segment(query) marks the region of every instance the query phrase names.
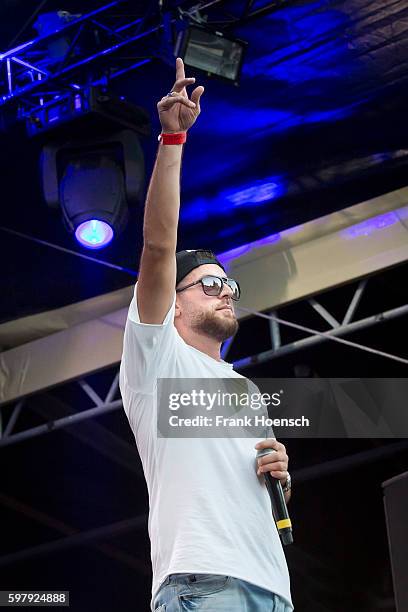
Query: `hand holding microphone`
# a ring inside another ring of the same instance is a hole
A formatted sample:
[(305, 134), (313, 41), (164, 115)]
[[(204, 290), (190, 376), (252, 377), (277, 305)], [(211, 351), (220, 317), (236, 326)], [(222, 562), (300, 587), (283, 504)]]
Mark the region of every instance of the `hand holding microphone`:
[(258, 443), (255, 447), (257, 450), (258, 475), (264, 474), (265, 482), (271, 501), (273, 515), (283, 544), (289, 544), (293, 542), (292, 529), (291, 521), (288, 513), (283, 490), (280, 480), (284, 480), (290, 483), (290, 477), (287, 470), (288, 464), (288, 458), (284, 445), (278, 442), (274, 438), (270, 438)]

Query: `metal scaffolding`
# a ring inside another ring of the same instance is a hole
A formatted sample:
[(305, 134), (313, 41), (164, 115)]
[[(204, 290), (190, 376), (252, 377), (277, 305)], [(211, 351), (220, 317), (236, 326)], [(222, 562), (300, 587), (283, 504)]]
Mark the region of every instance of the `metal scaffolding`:
[[(374, 348), (343, 340), (339, 336), (377, 325), (401, 316), (408, 314), (408, 304), (358, 320), (353, 320), (367, 284), (368, 278), (360, 281), (349, 303), (345, 302), (345, 314), (341, 322), (337, 321), (333, 315), (314, 297), (301, 301), (306, 305), (311, 306), (329, 325), (331, 329), (326, 332), (321, 332), (307, 328), (292, 322), (278, 319), (276, 309), (268, 315), (261, 313), (255, 313), (270, 318), (270, 337), (272, 348), (261, 353), (251, 355), (234, 362), (234, 368), (242, 373), (247, 368), (310, 347), (325, 341), (341, 342), (355, 349), (369, 352), (381, 358), (387, 358), (401, 363), (408, 364), (408, 360), (403, 357), (389, 354)], [(61, 417), (49, 418), (44, 424), (21, 431), (13, 433), (19, 415), (23, 407), (29, 409), (30, 397), (19, 400), (13, 407), (8, 419), (2, 418), (6, 424), (0, 439), (0, 449), (4, 447), (55, 431), (100, 415), (122, 408), (122, 400), (118, 398), (119, 372), (116, 372), (106, 396), (102, 398), (91, 385), (88, 381), (82, 378), (74, 381), (93, 404), (90, 408)], [(300, 340), (286, 344), (282, 344), (280, 331), (282, 325), (299, 328), (307, 332), (314, 332)], [(222, 357), (226, 358), (237, 336), (225, 343), (222, 348)], [(0, 408), (0, 416), (4, 416), (5, 406)]]
[(88, 382), (82, 379), (75, 381), (94, 405), (91, 408), (62, 417), (48, 420), (44, 424), (16, 433), (12, 433), (23, 405), (27, 408), (27, 403), (29, 404), (30, 398), (26, 398), (18, 402), (13, 408), (4, 430), (0, 439), (0, 448), (67, 427), (88, 419), (122, 408), (122, 399), (113, 399), (118, 393), (118, 389), (119, 373), (116, 373), (109, 390), (105, 398), (101, 398)]
[[(36, 38), (0, 54), (0, 71), (2, 75), (0, 93), (0, 108), (12, 102), (18, 102), (20, 117), (26, 117), (34, 110), (60, 97), (68, 90), (78, 91), (86, 84), (92, 84), (92, 72), (95, 68), (94, 64), (98, 62), (97, 69), (100, 75), (107, 74), (112, 79), (147, 62), (148, 58), (135, 62), (134, 55), (129, 51), (130, 45), (158, 30), (160, 26), (145, 28), (143, 16), (117, 16), (116, 12), (123, 0), (115, 0), (95, 10), (73, 19), (52, 33)], [(49, 57), (49, 45), (55, 41), (64, 37), (71, 42), (62, 57), (52, 63)], [(81, 43), (88, 35), (95, 41), (100, 39), (104, 41), (98, 52), (88, 44), (81, 47)], [(121, 68), (111, 69), (113, 57)]]
[[(269, 319), (270, 327), (270, 336), (272, 349), (243, 358), (234, 363), (234, 367), (239, 370), (268, 361), (329, 340), (365, 351), (378, 356), (386, 358), (408, 365), (408, 358), (386, 353), (375, 348), (340, 339), (340, 336), (367, 328), (380, 323), (408, 314), (408, 304), (372, 315), (356, 321), (352, 320), (362, 297), (368, 279), (363, 279), (358, 285), (348, 306), (342, 322), (337, 321), (333, 315), (314, 298), (307, 299), (305, 303), (310, 305), (329, 325), (331, 329), (322, 332), (288, 321), (278, 318), (275, 309), (268, 314), (258, 313), (245, 309), (248, 312)], [(280, 325), (284, 325), (312, 334), (307, 337), (285, 345), (281, 344)]]
[[(199, 1), (191, 8), (191, 2), (175, 1), (166, 12), (162, 13), (160, 6), (153, 3), (146, 5), (131, 4), (131, 11), (125, 0), (113, 0), (98, 8), (82, 15), (70, 15), (65, 24), (54, 31), (28, 41), (0, 54), (0, 108), (13, 103), (18, 105), (18, 118), (25, 119), (48, 104), (54, 102), (70, 92), (78, 93), (86, 87), (102, 84), (106, 85), (109, 81), (138, 68), (161, 56), (160, 47), (154, 56), (146, 44), (144, 48), (140, 43), (155, 33), (161, 33), (168, 38), (170, 33), (166, 29), (180, 20), (190, 20), (204, 24), (212, 24), (206, 13), (215, 6), (222, 6), (223, 0)], [(250, 3), (243, 1), (241, 13), (234, 17), (228, 12), (229, 20), (218, 24), (219, 30), (223, 24), (239, 26), (254, 18), (258, 18), (278, 8), (280, 1), (271, 2), (260, 11), (249, 12)], [(50, 46), (57, 41), (64, 42), (65, 51), (55, 59), (50, 59)], [(183, 10), (183, 5), (190, 5), (189, 9)], [(174, 53), (169, 47), (167, 52)]]
[[(4, 451), (5, 447), (62, 429), (89, 445), (96, 451), (128, 470), (142, 483), (144, 479), (141, 463), (135, 445), (130, 444), (101, 425), (93, 418), (122, 408), (122, 402), (119, 396), (119, 373), (116, 367), (106, 393), (102, 396), (89, 381), (82, 377), (65, 384), (76, 385), (84, 396), (84, 403), (91, 402), (91, 406), (79, 412), (48, 392), (44, 393), (44, 402), (33, 407), (36, 413), (45, 419), (44, 424), (21, 431), (16, 431), (19, 417), (24, 410), (29, 410), (32, 399), (41, 394), (22, 398), (12, 407), (6, 405), (0, 408), (0, 415), (5, 425), (0, 441), (0, 452)], [(129, 554), (114, 544), (102, 541), (115, 535), (135, 531), (146, 531), (147, 517), (143, 514), (100, 527), (81, 531), (11, 497), (0, 494), (0, 504), (25, 515), (40, 524), (53, 529), (58, 535), (56, 539), (1, 556), (0, 567), (9, 567), (20, 562), (85, 545), (90, 546), (106, 557), (113, 559), (143, 575), (150, 575), (150, 567), (148, 563)], [(350, 301), (344, 303), (344, 316), (341, 321), (328, 311), (316, 297), (310, 297), (301, 301), (304, 306), (315, 310), (331, 329), (323, 335), (312, 335), (286, 345), (282, 343), (281, 326), (294, 324), (280, 319), (277, 308), (270, 312), (269, 326), (272, 349), (258, 355), (249, 356), (235, 363), (235, 367), (241, 371), (256, 363), (261, 363), (324, 341), (338, 341), (332, 335), (344, 335), (353, 331), (376, 325), (408, 313), (408, 305), (358, 320), (354, 319), (368, 282), (366, 278), (359, 282)], [(399, 440), (386, 445), (296, 470), (291, 473), (297, 484), (313, 481), (387, 458), (408, 450), (408, 440)], [(221, 356), (226, 357), (236, 338), (224, 343)], [(371, 349), (383, 359), (385, 354), (373, 348), (352, 344), (360, 350)], [(78, 423), (81, 427), (68, 427)], [(397, 356), (387, 355), (389, 359)]]

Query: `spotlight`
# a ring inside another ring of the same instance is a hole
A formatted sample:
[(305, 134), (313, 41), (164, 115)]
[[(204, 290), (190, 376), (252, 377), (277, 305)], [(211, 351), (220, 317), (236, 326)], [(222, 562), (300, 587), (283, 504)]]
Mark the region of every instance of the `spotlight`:
[(102, 248), (111, 242), (114, 235), (113, 230), (109, 224), (103, 221), (92, 219), (92, 220), (81, 223), (77, 228), (75, 232), (75, 236), (79, 243), (88, 248), (97, 249)]
[(63, 143), (56, 141), (45, 146), (42, 153), (41, 164), (43, 191), (47, 205), (52, 208), (61, 209), (64, 222), (69, 231), (75, 233), (75, 237), (81, 245), (93, 249), (105, 247), (121, 233), (127, 223), (129, 212), (129, 205), (141, 203), (144, 187), (144, 158), (138, 136), (130, 130), (122, 130), (104, 137), (82, 138), (77, 137), (72, 141)]
[(178, 35), (176, 46), (176, 55), (182, 57), (186, 64), (204, 71), (209, 75), (214, 75), (238, 84), (247, 42), (241, 40), (224, 36), (222, 33), (210, 30), (202, 27), (189, 25), (186, 30)]
[(128, 219), (129, 207), (141, 204), (144, 191), (144, 156), (138, 137), (150, 134), (150, 122), (148, 112), (114, 93), (105, 85), (86, 87), (77, 91), (71, 91), (42, 106), (33, 109), (27, 119), (27, 128), (29, 136), (42, 140), (41, 171), (44, 198), (49, 208), (60, 209), (67, 229), (74, 234), (80, 243), (88, 248), (103, 248), (124, 229)]

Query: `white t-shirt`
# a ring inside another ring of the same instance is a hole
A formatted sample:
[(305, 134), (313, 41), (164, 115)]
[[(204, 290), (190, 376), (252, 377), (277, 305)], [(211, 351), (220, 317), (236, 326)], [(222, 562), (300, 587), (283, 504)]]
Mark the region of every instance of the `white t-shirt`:
[(140, 323), (136, 298), (131, 301), (125, 330), (124, 347), (120, 372), (120, 386), (124, 408), (134, 435), (141, 459), (149, 493), (149, 512), (148, 529), (150, 538), (153, 575), (151, 608), (160, 585), (170, 573), (205, 573), (227, 575), (247, 581), (277, 594), (291, 604), (291, 598), (288, 568), (278, 533), (272, 517), (270, 499), (263, 479), (256, 475), (256, 438), (157, 438), (157, 415), (156, 396), (157, 378), (216, 378), (243, 377), (233, 370), (232, 364), (216, 360), (185, 343), (174, 326), (175, 299), (162, 325)]

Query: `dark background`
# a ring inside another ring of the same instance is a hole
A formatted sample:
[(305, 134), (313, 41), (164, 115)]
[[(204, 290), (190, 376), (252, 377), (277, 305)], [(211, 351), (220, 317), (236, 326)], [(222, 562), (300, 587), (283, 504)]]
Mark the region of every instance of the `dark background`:
[[(222, 252), (406, 185), (407, 145), (407, 51), (408, 3), (404, 1), (287, 1), (229, 32), (249, 42), (239, 88), (188, 70), (206, 88), (200, 117), (185, 148), (182, 182), (182, 207), (179, 248), (207, 247)], [(146, 515), (148, 508), (147, 492), (130, 428), (122, 410), (0, 450), (0, 589), (70, 589), (72, 610), (79, 611), (148, 611), (151, 577), (147, 521), (136, 529), (119, 523), (114, 536), (95, 535), (88, 545), (68, 539), (76, 534)], [(294, 490), (290, 508), (296, 543), (287, 551), (295, 607), (298, 612), (394, 611), (381, 482), (407, 469), (407, 450), (389, 440), (287, 440)], [(133, 277), (0, 230), (1, 281), (0, 322), (48, 310), (129, 285)], [(0, 134), (1, 225), (88, 255), (65, 230), (58, 213), (49, 211), (43, 203), (38, 172), (40, 143), (27, 139), (21, 123)], [(326, 341), (314, 348), (244, 371), (247, 376), (294, 376), (301, 365), (317, 376), (406, 376), (406, 366)], [(149, 110), (153, 136), (142, 139), (148, 178), (153, 165), (159, 128), (155, 106), (174, 81), (162, 40), (155, 39), (139, 53), (156, 57), (148, 64), (115, 82), (117, 92)], [(68, 413), (86, 409), (90, 403), (73, 383), (31, 398), (19, 418), (16, 431)], [(406, 303), (406, 264), (373, 277), (357, 313), (360, 318)], [(30, 26), (16, 36), (39, 3), (29, 0), (8, 0), (0, 5), (0, 46), (2, 51), (36, 35)], [(137, 271), (141, 245), (142, 207), (132, 209), (130, 223), (118, 241), (93, 256)], [(406, 316), (351, 335), (349, 339), (406, 357)], [(227, 359), (233, 361), (268, 348), (268, 323), (260, 319), (244, 321)], [(335, 289), (318, 298), (332, 311), (344, 312), (355, 285)], [(280, 308), (279, 315), (319, 329), (320, 321), (300, 303)], [(208, 12), (208, 19), (218, 23), (242, 12), (243, 2), (226, 2)], [(103, 2), (67, 2), (63, 5), (50, 0), (43, 9), (83, 12)], [(88, 378), (100, 393), (108, 389), (115, 371), (106, 371)], [(348, 467), (330, 467), (330, 460), (371, 450), (378, 454), (357, 457)], [(66, 548), (54, 552), (37, 547), (68, 536)], [(284, 341), (297, 339), (297, 332), (284, 330)], [(33, 548), (23, 560), (10, 555)], [(134, 10), (143, 13), (148, 5), (140, 2)], [(262, 8), (267, 2), (254, 2), (252, 9)], [(311, 476), (303, 470), (317, 465)], [(5, 422), (12, 408), (4, 407)]]

